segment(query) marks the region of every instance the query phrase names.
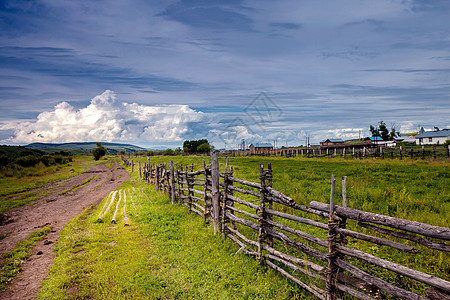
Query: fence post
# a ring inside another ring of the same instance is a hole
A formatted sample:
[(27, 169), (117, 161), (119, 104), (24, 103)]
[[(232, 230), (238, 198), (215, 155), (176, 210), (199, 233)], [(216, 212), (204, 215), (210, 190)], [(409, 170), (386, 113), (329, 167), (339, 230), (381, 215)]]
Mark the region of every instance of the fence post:
[(175, 193), (175, 184), (174, 169), (174, 165), (172, 159), (170, 162), (170, 188), (171, 194), (172, 204), (173, 206), (176, 202)]
[[(181, 190), (183, 186), (182, 185), (181, 179), (182, 180), (180, 176), (181, 175), (179, 171), (180, 170), (177, 162), (177, 164), (176, 164), (177, 174), (178, 191), (178, 198), (179, 202), (181, 202), (182, 204), (183, 198), (181, 197), (182, 193), (182, 190)], [(181, 165), (181, 171), (182, 169), (182, 163)]]
[(141, 167), (141, 163), (139, 160), (138, 164), (139, 162), (139, 176), (141, 180), (142, 178)]
[(188, 204), (189, 210), (190, 212), (192, 209), (192, 200), (191, 183), (191, 177), (192, 176), (188, 175), (189, 169), (187, 165), (186, 167), (185, 172), (185, 177), (187, 189)]
[[(268, 164), (268, 169), (265, 175), (265, 177), (268, 181), (268, 182), (267, 186), (272, 187), (272, 167), (270, 161)], [(266, 205), (269, 209), (273, 209), (273, 201), (271, 200), (266, 200), (267, 205)], [(273, 244), (273, 237), (271, 236), (269, 236), (267, 240), (268, 243), (272, 248)], [(273, 220), (273, 216), (271, 215), (266, 215), (266, 218), (269, 220)], [(270, 225), (266, 226), (271, 229), (274, 227)]]
[(157, 165), (155, 167), (155, 187), (157, 191), (159, 188), (159, 173), (160, 167), (161, 166)]
[(228, 188), (229, 180), (228, 178), (229, 174), (227, 171), (227, 163), (225, 164), (224, 181), (224, 188), (222, 202), (222, 235), (225, 236), (225, 232), (226, 214), (226, 207), (228, 200), (227, 201)]
[(213, 219), (214, 229), (214, 233), (218, 233), (220, 229), (220, 219), (219, 221), (220, 213), (220, 201), (219, 196), (220, 198), (219, 189), (219, 170), (218, 151), (211, 151), (211, 175), (212, 183), (211, 187), (212, 199)]
[[(347, 203), (346, 186), (347, 176), (342, 176), (342, 205), (343, 207), (347, 207)], [(346, 228), (347, 223), (346, 225), (347, 218), (345, 217), (341, 217), (341, 221), (339, 223), (339, 228), (347, 229)], [(344, 246), (347, 244), (347, 241), (344, 234), (340, 234), (340, 244)]]
[(335, 275), (336, 268), (335, 264), (336, 252), (335, 248), (336, 232), (335, 228), (337, 224), (334, 219), (334, 205), (335, 179), (335, 175), (332, 175), (331, 182), (330, 205), (329, 217), (328, 226), (328, 251), (327, 258), (326, 281), (326, 300), (335, 300)]
[(208, 175), (210, 175), (210, 171), (206, 166), (205, 160), (203, 158), (203, 163), (205, 179), (204, 188), (204, 199), (205, 205), (204, 216), (204, 220), (206, 223), (207, 215), (211, 214), (210, 213), (210, 205), (208, 202), (208, 195), (207, 197), (208, 190), (208, 186), (209, 180)]
[(259, 218), (258, 243), (258, 258), (261, 262), (262, 258), (262, 254), (263, 246), (262, 244), (264, 239), (264, 228), (266, 224), (265, 219), (266, 215), (265, 211), (266, 189), (266, 183), (265, 185), (266, 178), (265, 174), (266, 175), (263, 169), (263, 164), (260, 164), (260, 181), (261, 185), (260, 196), (260, 207)]

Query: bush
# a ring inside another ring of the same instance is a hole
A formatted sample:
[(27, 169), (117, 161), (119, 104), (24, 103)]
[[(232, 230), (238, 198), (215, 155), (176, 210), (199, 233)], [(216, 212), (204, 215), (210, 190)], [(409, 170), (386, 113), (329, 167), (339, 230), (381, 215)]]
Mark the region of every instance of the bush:
[(98, 160), (102, 157), (107, 153), (107, 149), (102, 146), (101, 143), (98, 142), (97, 144), (97, 148), (93, 149), (92, 154), (93, 152), (94, 160)]
[(23, 156), (16, 159), (15, 162), (19, 165), (23, 167), (28, 167), (35, 166), (39, 161), (37, 157), (33, 155), (26, 155), (28, 156)]

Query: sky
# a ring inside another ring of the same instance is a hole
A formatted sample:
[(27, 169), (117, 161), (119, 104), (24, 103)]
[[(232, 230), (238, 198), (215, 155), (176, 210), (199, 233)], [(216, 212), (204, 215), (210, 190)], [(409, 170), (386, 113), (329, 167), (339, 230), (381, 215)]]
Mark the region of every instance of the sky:
[(157, 1), (135, 0), (128, 1), (0, 0), (0, 144), (21, 145), (36, 142), (57, 143), (83, 141), (95, 141), (129, 143), (145, 147), (179, 147), (186, 140), (207, 138), (217, 148), (235, 148), (244, 138), (246, 143), (270, 142), (280, 146), (305, 145), (307, 135), (313, 144), (325, 138), (351, 139), (370, 135), (368, 127), (382, 121), (401, 132), (416, 132), (421, 125), (426, 128), (450, 128), (450, 1), (444, 0), (286, 0), (277, 1), (205, 0)]

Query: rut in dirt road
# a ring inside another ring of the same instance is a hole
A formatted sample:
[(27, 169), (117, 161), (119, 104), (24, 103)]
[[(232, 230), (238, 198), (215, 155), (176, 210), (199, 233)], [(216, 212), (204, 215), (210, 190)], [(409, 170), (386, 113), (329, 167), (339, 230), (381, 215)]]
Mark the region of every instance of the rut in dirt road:
[(14, 249), (17, 242), (26, 239), (30, 233), (48, 225), (52, 225), (52, 230), (43, 241), (38, 242), (30, 258), (24, 263), (21, 273), (12, 280), (6, 289), (0, 295), (0, 299), (34, 299), (41, 286), (41, 281), (45, 279), (49, 267), (53, 258), (53, 247), (60, 234), (63, 227), (72, 219), (93, 204), (97, 205), (112, 191), (118, 188), (124, 180), (130, 179), (128, 173), (114, 161), (110, 169), (104, 164), (91, 167), (91, 169), (60, 184), (55, 183), (56, 188), (49, 194), (24, 206), (16, 208), (1, 215), (0, 235), (8, 234), (0, 243), (0, 255)]

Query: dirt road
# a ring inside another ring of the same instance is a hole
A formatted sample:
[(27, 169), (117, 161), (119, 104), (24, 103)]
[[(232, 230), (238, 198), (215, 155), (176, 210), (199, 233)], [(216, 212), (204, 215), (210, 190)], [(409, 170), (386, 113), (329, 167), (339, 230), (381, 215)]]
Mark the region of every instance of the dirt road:
[[(5, 291), (0, 294), (0, 300), (7, 299), (34, 299), (41, 286), (41, 281), (45, 279), (49, 267), (53, 258), (53, 247), (59, 236), (64, 225), (92, 204), (98, 205), (110, 191), (114, 190), (121, 185), (123, 181), (129, 179), (127, 172), (114, 161), (111, 169), (103, 165), (94, 166), (89, 171), (64, 181), (54, 182), (34, 190), (38, 194), (44, 191), (51, 191), (50, 193), (24, 206), (12, 210), (0, 216), (0, 235), (7, 235), (7, 237), (0, 241), (0, 256), (6, 252), (13, 250), (17, 242), (27, 238), (30, 233), (51, 224), (53, 230), (47, 235), (46, 239), (38, 243), (28, 261), (24, 263), (22, 272), (12, 280)], [(91, 180), (86, 184), (87, 179)]]

